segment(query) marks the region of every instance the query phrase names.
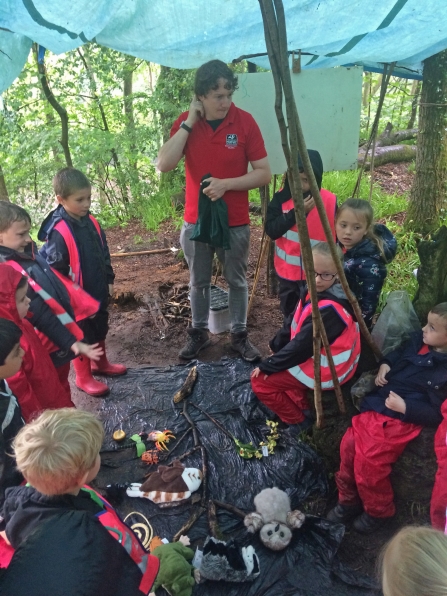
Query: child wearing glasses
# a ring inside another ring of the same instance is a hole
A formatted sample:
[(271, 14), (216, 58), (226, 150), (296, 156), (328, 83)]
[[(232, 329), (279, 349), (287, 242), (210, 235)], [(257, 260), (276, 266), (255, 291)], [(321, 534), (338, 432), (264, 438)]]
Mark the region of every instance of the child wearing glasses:
[(387, 273), (386, 265), (391, 262), (396, 253), (397, 247), (396, 239), (384, 224), (374, 224), (373, 208), (367, 200), (349, 198), (338, 209), (336, 214), (335, 227), (338, 240), (344, 248), (344, 265), (345, 273), (350, 289), (355, 295), (359, 303), (365, 323), (370, 328), (380, 295)]
[[(295, 311), (270, 343), (273, 354), (260, 362), (259, 366), (252, 373), (251, 381), (253, 392), (268, 408), (274, 411), (283, 422), (291, 426), (291, 431), (299, 433), (308, 430), (312, 424), (312, 420), (306, 391), (314, 388), (313, 334), (312, 317), (312, 309), (307, 287), (304, 287)], [(338, 379), (341, 384), (349, 380), (355, 373), (360, 353), (360, 338), (359, 329), (350, 304), (338, 280), (336, 269), (328, 244), (324, 242), (316, 243), (312, 248), (319, 307), (336, 367)], [(321, 351), (321, 389), (333, 389), (333, 382), (324, 347)], [(339, 248), (339, 257), (342, 262), (342, 253)]]

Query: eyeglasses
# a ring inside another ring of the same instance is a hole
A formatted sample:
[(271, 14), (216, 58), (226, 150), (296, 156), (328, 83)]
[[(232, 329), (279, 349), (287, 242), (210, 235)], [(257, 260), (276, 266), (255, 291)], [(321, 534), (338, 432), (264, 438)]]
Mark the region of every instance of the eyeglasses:
[(333, 274), (327, 273), (320, 274), (320, 273), (315, 272), (315, 278), (319, 277), (324, 281), (330, 281), (336, 277), (337, 273)]

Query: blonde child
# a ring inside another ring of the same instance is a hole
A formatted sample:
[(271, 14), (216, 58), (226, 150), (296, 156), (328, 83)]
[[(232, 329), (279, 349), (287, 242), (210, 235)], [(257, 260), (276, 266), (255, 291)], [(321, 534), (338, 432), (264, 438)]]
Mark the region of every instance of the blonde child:
[(379, 562), (384, 596), (447, 596), (447, 537), (442, 532), (426, 527), (406, 527), (399, 531), (384, 548)]
[[(122, 521), (114, 509), (97, 493), (86, 485), (96, 477), (101, 463), (99, 454), (104, 436), (102, 424), (91, 414), (84, 411), (67, 408), (58, 410), (48, 410), (20, 430), (13, 443), (17, 466), (29, 485), (7, 489), (2, 515), (5, 534), (14, 549), (21, 548), (17, 566), (13, 557), (10, 568), (19, 576), (22, 590), (28, 583), (30, 591), (25, 593), (69, 594), (84, 593), (84, 587), (89, 586), (88, 594), (149, 594), (160, 564), (157, 558), (147, 553), (132, 530)], [(60, 572), (62, 562), (66, 567), (66, 574)]]
[(370, 328), (387, 272), (386, 264), (394, 258), (397, 248), (397, 241), (387, 227), (382, 224), (374, 224), (373, 209), (367, 200), (349, 198), (338, 209), (335, 220), (335, 228), (338, 240), (344, 248), (344, 264), (345, 274), (350, 288), (358, 300), (366, 325)]

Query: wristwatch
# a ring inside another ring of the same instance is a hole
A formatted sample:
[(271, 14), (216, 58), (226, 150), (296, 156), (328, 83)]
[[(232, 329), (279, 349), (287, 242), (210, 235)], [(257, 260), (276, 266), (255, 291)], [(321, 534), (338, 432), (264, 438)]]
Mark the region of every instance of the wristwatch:
[(193, 129), (187, 125), (185, 121), (184, 121), (180, 124), (180, 128), (184, 129), (185, 130), (189, 133), (191, 133)]

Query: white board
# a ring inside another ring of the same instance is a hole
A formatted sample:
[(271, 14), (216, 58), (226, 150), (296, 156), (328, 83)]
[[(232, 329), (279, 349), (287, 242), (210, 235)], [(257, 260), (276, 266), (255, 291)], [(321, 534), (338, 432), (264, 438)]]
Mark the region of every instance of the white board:
[[(362, 92), (362, 67), (340, 67), (332, 69), (323, 69), (307, 70), (297, 74), (291, 73), (292, 85), (307, 148), (318, 150), (321, 154), (325, 171), (355, 169), (357, 164)], [(275, 95), (273, 78), (270, 72), (265, 73), (245, 73), (239, 75), (239, 87), (233, 97), (236, 105), (252, 114), (260, 127), (265, 141), (272, 173), (281, 175), (287, 168), (281, 144), (279, 128), (274, 107)], [(286, 118), (285, 104), (283, 110)]]

